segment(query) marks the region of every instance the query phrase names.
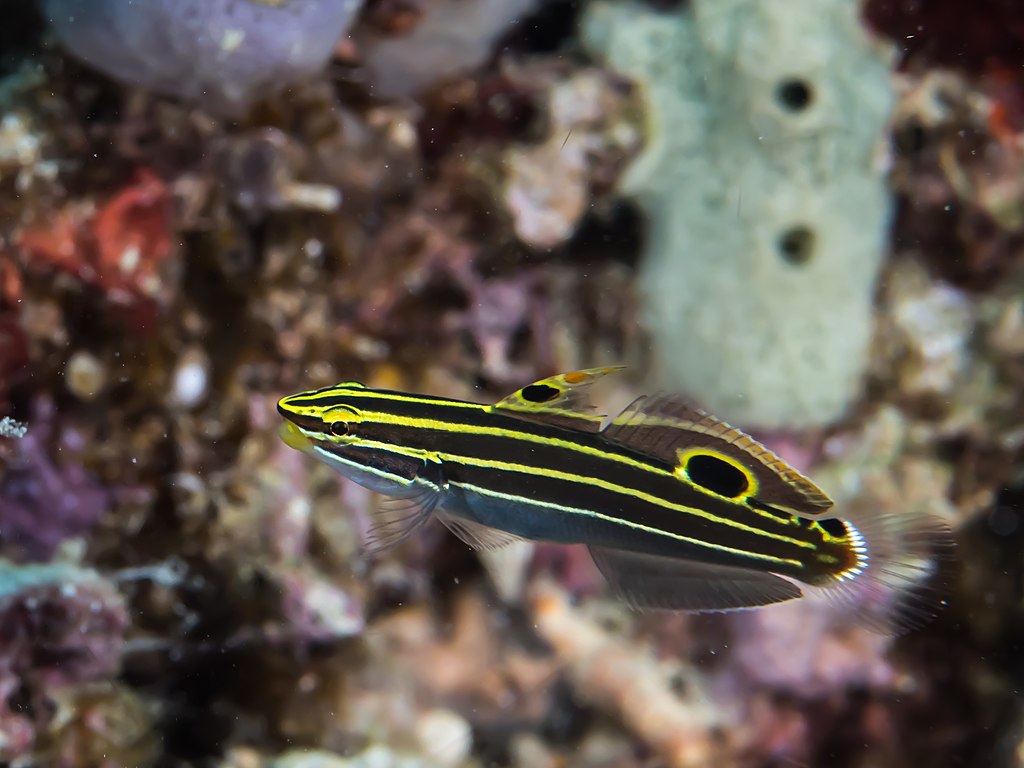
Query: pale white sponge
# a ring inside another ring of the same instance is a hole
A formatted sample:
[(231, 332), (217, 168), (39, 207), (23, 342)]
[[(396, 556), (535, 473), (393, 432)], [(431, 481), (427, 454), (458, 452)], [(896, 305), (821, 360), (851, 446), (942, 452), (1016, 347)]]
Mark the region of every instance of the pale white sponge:
[(887, 120), (894, 101), (889, 50), (872, 41), (861, 25), (856, 0), (695, 0), (682, 10), (659, 13), (634, 2), (594, 2), (584, 20), (584, 38), (589, 48), (614, 68), (636, 80), (647, 98), (648, 146), (623, 179), (623, 192), (636, 198), (650, 221), (642, 281), (649, 323), (667, 385), (690, 394), (719, 415), (739, 423), (770, 428), (815, 426), (837, 419), (859, 392), (872, 326), (873, 293), (886, 242), (892, 204), (880, 160)]

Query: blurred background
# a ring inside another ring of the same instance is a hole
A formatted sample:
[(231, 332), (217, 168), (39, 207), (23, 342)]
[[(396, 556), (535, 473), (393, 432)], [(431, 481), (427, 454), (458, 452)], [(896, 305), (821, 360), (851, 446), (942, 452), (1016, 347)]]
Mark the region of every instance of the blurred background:
[[(1015, 0), (87, 0), (21, 0), (0, 5), (0, 529), (0, 763), (15, 766), (221, 766), (225, 768), (591, 768), (1024, 766), (1024, 11)], [(728, 615), (637, 614), (609, 597), (585, 550), (539, 543), (478, 555), (437, 525), (371, 561), (361, 548), (376, 497), (280, 443), (275, 399), (342, 380), (488, 402), (553, 373), (613, 363), (630, 366), (601, 395), (610, 410), (655, 389), (678, 391), (757, 437), (845, 505), (937, 515), (954, 527), (959, 547), (946, 582), (948, 605), (929, 626), (894, 640), (820, 606), (799, 604)]]

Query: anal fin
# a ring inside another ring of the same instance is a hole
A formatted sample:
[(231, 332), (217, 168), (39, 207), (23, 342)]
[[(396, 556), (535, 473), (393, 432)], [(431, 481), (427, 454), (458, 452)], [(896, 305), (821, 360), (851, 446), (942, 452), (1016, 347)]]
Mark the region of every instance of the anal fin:
[(590, 545), (589, 550), (594, 561), (615, 594), (635, 608), (680, 611), (724, 611), (768, 605), (803, 597), (803, 592), (796, 584), (773, 574), (747, 569), (703, 563)]

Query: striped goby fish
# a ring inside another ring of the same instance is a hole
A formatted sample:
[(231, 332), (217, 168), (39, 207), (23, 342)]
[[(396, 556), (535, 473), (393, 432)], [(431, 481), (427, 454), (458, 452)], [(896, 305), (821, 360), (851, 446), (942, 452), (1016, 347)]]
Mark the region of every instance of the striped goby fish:
[(369, 388), (354, 381), (285, 397), (278, 402), (284, 442), (323, 461), (360, 484), (398, 500), (380, 510), (372, 532), (372, 552), (393, 545), (435, 516), (473, 548), (496, 548), (519, 539), (585, 544), (614, 592), (636, 607), (696, 611), (746, 608), (787, 601), (815, 591), (838, 599), (882, 631), (898, 631), (924, 622), (937, 602), (919, 588), (933, 565), (928, 555), (949, 545), (948, 531), (934, 519), (912, 515), (836, 515), (830, 498), (820, 488), (752, 438), (673, 395), (641, 397), (609, 421), (594, 411), (586, 392), (593, 382), (619, 367), (569, 372), (528, 385), (493, 405)]

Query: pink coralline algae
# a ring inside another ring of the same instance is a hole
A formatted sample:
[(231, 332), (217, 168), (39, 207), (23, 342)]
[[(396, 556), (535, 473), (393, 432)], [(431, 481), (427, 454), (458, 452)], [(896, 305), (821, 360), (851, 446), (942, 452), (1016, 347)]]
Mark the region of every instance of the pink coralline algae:
[[(115, 673), (121, 662), (124, 635), (128, 622), (123, 599), (114, 586), (96, 572), (65, 564), (18, 566), (0, 559), (0, 760), (22, 760), (31, 752), (38, 728), (46, 724), (52, 710), (51, 695), (59, 688), (106, 678)], [(10, 702), (14, 695), (23, 703), (16, 711)]]
[(121, 596), (111, 584), (97, 573), (65, 564), (19, 566), (0, 560), (0, 675), (12, 673), (20, 677), (32, 676), (47, 687), (64, 685), (98, 679), (116, 670), (119, 664), (127, 618)]

